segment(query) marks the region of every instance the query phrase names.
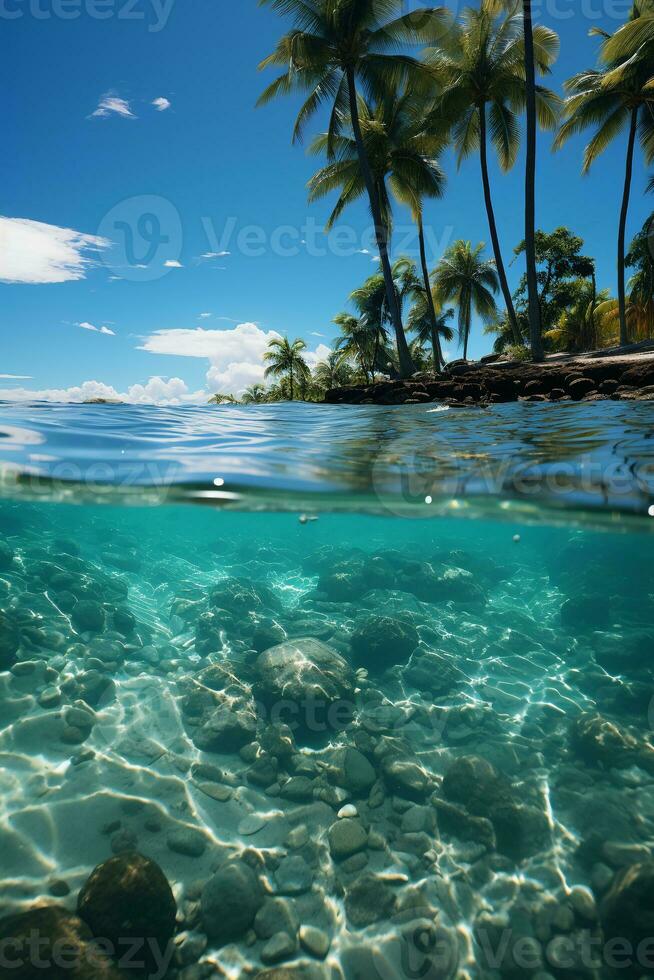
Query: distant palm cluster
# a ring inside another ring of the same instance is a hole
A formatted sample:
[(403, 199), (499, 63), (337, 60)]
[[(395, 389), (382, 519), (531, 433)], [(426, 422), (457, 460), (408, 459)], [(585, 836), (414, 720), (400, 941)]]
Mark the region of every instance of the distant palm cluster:
[[(455, 241), (429, 275), (436, 331), (417, 264), (406, 256), (392, 263), (393, 281), (409, 340), (410, 355), (417, 371), (438, 372), (444, 360), (443, 346), (459, 340), (466, 358), (473, 310), (485, 324), (484, 332), (494, 336), (494, 351), (516, 359), (528, 359), (527, 283), (524, 275), (512, 299), (522, 342), (516, 345), (509, 315), (497, 306), (498, 278), (493, 261), (483, 258), (483, 243), (473, 248), (469, 242)], [(329, 355), (311, 370), (305, 358), (306, 345), (303, 340), (272, 339), (264, 356), (266, 377), (279, 379), (274, 384), (254, 384), (239, 399), (244, 405), (285, 400), (321, 401), (328, 389), (350, 384), (370, 384), (381, 377), (400, 376), (397, 350), (391, 339), (384, 276), (378, 271), (349, 295), (350, 312), (341, 312), (333, 319), (340, 332)], [(583, 253), (583, 240), (562, 226), (551, 233), (536, 232), (537, 279), (545, 348), (550, 351), (582, 352), (618, 344), (620, 325), (617, 299), (597, 287), (594, 261)], [(649, 220), (632, 242), (625, 263), (634, 270), (628, 284), (626, 311), (629, 335), (635, 342), (654, 335), (654, 261), (649, 249)], [(211, 398), (214, 403), (237, 403), (235, 396), (219, 394)], [(524, 250), (524, 241), (513, 250), (519, 256)]]

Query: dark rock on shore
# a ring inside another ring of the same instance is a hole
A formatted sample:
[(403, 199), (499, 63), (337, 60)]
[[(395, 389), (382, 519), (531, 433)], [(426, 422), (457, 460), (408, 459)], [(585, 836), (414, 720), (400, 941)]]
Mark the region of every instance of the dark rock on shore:
[(457, 362), (449, 364), (441, 376), (422, 374), (406, 380), (385, 380), (369, 385), (356, 385), (333, 389), (326, 393), (325, 401), (332, 404), (387, 404), (442, 402), (458, 405), (489, 404), (521, 400), (534, 401), (576, 401), (584, 399), (643, 400), (654, 399), (654, 359), (648, 358), (639, 363), (626, 358), (614, 357), (553, 362), (541, 364), (506, 362), (487, 364), (480, 362)]

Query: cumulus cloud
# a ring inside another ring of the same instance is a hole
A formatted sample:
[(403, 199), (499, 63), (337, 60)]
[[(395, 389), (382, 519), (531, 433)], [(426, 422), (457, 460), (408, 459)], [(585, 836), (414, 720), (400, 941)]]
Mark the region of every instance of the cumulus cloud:
[[(156, 354), (164, 354), (208, 359), (210, 365), (206, 375), (208, 388), (212, 392), (224, 392), (239, 395), (249, 386), (256, 383), (265, 383), (263, 356), (267, 349), (270, 340), (281, 336), (276, 332), (263, 330), (254, 323), (246, 322), (229, 329), (215, 330), (201, 328), (160, 330), (146, 338), (140, 349)], [(329, 348), (322, 344), (315, 350), (304, 352), (307, 363), (312, 367), (329, 354)]]
[(324, 344), (319, 344), (315, 351), (305, 351), (303, 356), (312, 371), (319, 362), (327, 360), (327, 358), (331, 352), (331, 348)]
[(153, 100), (152, 104), (157, 111), (161, 112), (165, 111), (171, 107), (171, 103), (166, 97), (160, 97)]
[(205, 390), (191, 392), (185, 382), (178, 378), (166, 379), (156, 376), (150, 378), (146, 384), (135, 384), (129, 387), (126, 392), (120, 392), (113, 386), (94, 380), (85, 381), (80, 385), (67, 388), (38, 390), (23, 388), (0, 389), (0, 400), (23, 401), (71, 402), (78, 403), (100, 398), (108, 400), (118, 400), (133, 404), (147, 404), (176, 406), (187, 404), (201, 404), (207, 402), (208, 394)]
[(0, 216), (0, 281), (7, 283), (17, 283), (34, 284), (63, 282), (85, 278), (87, 268), (94, 262), (89, 253), (109, 246), (108, 240), (73, 230), (22, 218), (11, 218)]
[(127, 118), (136, 118), (132, 111), (128, 101), (113, 95), (109, 94), (102, 97), (97, 107), (92, 114), (92, 117), (107, 117), (112, 115), (116, 115)]
[(106, 335), (115, 336), (115, 332), (108, 327), (104, 326), (98, 327), (87, 321), (76, 324), (81, 328), (89, 331), (96, 332)]
[(170, 259), (164, 262), (164, 267), (169, 268), (179, 269), (183, 267), (181, 263), (177, 260)]

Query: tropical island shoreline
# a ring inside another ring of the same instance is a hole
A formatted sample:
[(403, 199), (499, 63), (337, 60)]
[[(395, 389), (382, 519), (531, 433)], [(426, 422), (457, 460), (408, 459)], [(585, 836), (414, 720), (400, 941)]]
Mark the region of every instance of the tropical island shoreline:
[(383, 405), (441, 403), (455, 408), (520, 401), (541, 402), (624, 400), (654, 400), (654, 349), (649, 345), (635, 345), (627, 352), (615, 353), (604, 351), (581, 355), (555, 355), (539, 363), (500, 359), (496, 354), (475, 362), (458, 361), (450, 364), (439, 375), (423, 372), (408, 379), (385, 379), (366, 385), (358, 384), (334, 388), (326, 392), (324, 402), (331, 404), (379, 404)]

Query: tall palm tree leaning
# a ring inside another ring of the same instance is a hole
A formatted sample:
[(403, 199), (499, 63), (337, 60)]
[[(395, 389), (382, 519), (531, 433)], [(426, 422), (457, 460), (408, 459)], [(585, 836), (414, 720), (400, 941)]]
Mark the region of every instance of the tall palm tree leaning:
[(446, 251), (434, 271), (433, 279), (437, 297), (443, 303), (450, 301), (454, 302), (458, 308), (458, 323), (459, 337), (464, 349), (463, 356), (466, 361), (473, 311), (486, 323), (491, 322), (498, 315), (494, 294), (498, 292), (499, 282), (494, 262), (482, 259), (484, 243), (479, 243), (474, 249), (470, 242), (460, 240), (453, 243)]
[(625, 175), (618, 231), (617, 267), (618, 283), (618, 303), (621, 346), (628, 344), (628, 329), (625, 288), (625, 234), (632, 180), (635, 143), (638, 134), (647, 164), (654, 160), (654, 91), (651, 81), (654, 70), (654, 16), (635, 4), (629, 22), (612, 35), (602, 35), (606, 38), (602, 52), (603, 65), (600, 69), (581, 72), (567, 81), (566, 88), (571, 94), (565, 104), (565, 121), (558, 134), (555, 146), (561, 147), (570, 136), (590, 127), (596, 129), (585, 150), (582, 172), (587, 173), (594, 161), (619, 134), (627, 132)]
[[(428, 304), (424, 289), (416, 292), (414, 301), (407, 318), (407, 327), (410, 332), (415, 332), (418, 345), (423, 348), (426, 343), (431, 347), (433, 371), (437, 371), (439, 362), (442, 358), (442, 351), (440, 343), (440, 337), (450, 343), (454, 337), (454, 332), (447, 322), (455, 315), (452, 308), (443, 309), (433, 296), (434, 291), (430, 284), (431, 303)], [(434, 348), (434, 315), (435, 317), (435, 328), (438, 339), (438, 347)]]
[[(408, 207), (417, 226), (424, 287), (432, 323), (432, 348), (436, 353), (435, 370), (440, 370), (442, 363), (435, 308), (432, 299), (427, 262), (423, 218), (423, 203), (425, 198), (440, 198), (443, 194), (446, 179), (436, 156), (444, 146), (444, 140), (426, 132), (424, 125), (424, 99), (406, 91), (398, 96), (387, 95), (372, 110), (360, 96), (358, 107), (362, 141), (368, 159), (386, 238), (390, 239), (392, 227), (392, 209), (387, 183), (395, 199)], [(347, 205), (367, 192), (360, 165), (357, 145), (353, 134), (346, 131), (338, 135), (322, 134), (313, 141), (312, 150), (315, 154), (326, 152), (333, 159), (309, 181), (309, 197), (311, 201), (321, 198), (333, 190), (341, 190), (338, 200), (326, 227), (331, 228)]]
[(408, 377), (414, 369), (403, 328), (399, 303), (394, 291), (389, 255), (389, 245), (372, 174), (362, 136), (357, 101), (357, 80), (361, 80), (367, 98), (377, 100), (390, 91), (398, 91), (403, 81), (419, 87), (424, 84), (429, 71), (422, 62), (397, 51), (398, 44), (407, 43), (434, 43), (450, 19), (445, 8), (422, 8), (392, 17), (404, 8), (404, 0), (259, 0), (260, 4), (270, 6), (281, 14), (293, 16), (296, 25), (280, 39), (274, 52), (260, 64), (260, 69), (275, 65), (284, 67), (283, 73), (263, 92), (258, 104), (265, 104), (275, 97), (299, 89), (309, 93), (297, 117), (293, 134), (294, 140), (301, 138), (304, 125), (323, 103), (330, 99), (332, 105), (329, 132), (331, 139), (337, 135), (345, 116), (349, 115), (371, 210), (387, 295), (387, 301), (395, 333), (401, 374)]
[(268, 350), (263, 354), (263, 359), (266, 364), (265, 377), (279, 377), (288, 376), (289, 382), (290, 400), (294, 401), (295, 383), (302, 380), (306, 381), (310, 376), (310, 370), (301, 353), (307, 348), (304, 340), (300, 339), (290, 342), (286, 336), (281, 338), (272, 338), (268, 343)]
[[(434, 70), (440, 92), (426, 125), (437, 130), (451, 127), (459, 162), (474, 152), (479, 152), (483, 190), (492, 247), (501, 289), (514, 342), (521, 345), (522, 338), (506, 274), (495, 216), (488, 167), (487, 145), (489, 136), (503, 171), (511, 170), (516, 161), (520, 139), (517, 113), (529, 107), (528, 88), (525, 84), (525, 50), (528, 40), (514, 0), (508, 13), (502, 13), (502, 4), (495, 0), (483, 0), (479, 9), (468, 8), (436, 47), (426, 52), (425, 59)], [(530, 36), (532, 42), (531, 69), (547, 74), (558, 53), (559, 42), (556, 33), (539, 25)], [(540, 126), (549, 129), (556, 129), (559, 100), (555, 93), (534, 83), (534, 95)]]

